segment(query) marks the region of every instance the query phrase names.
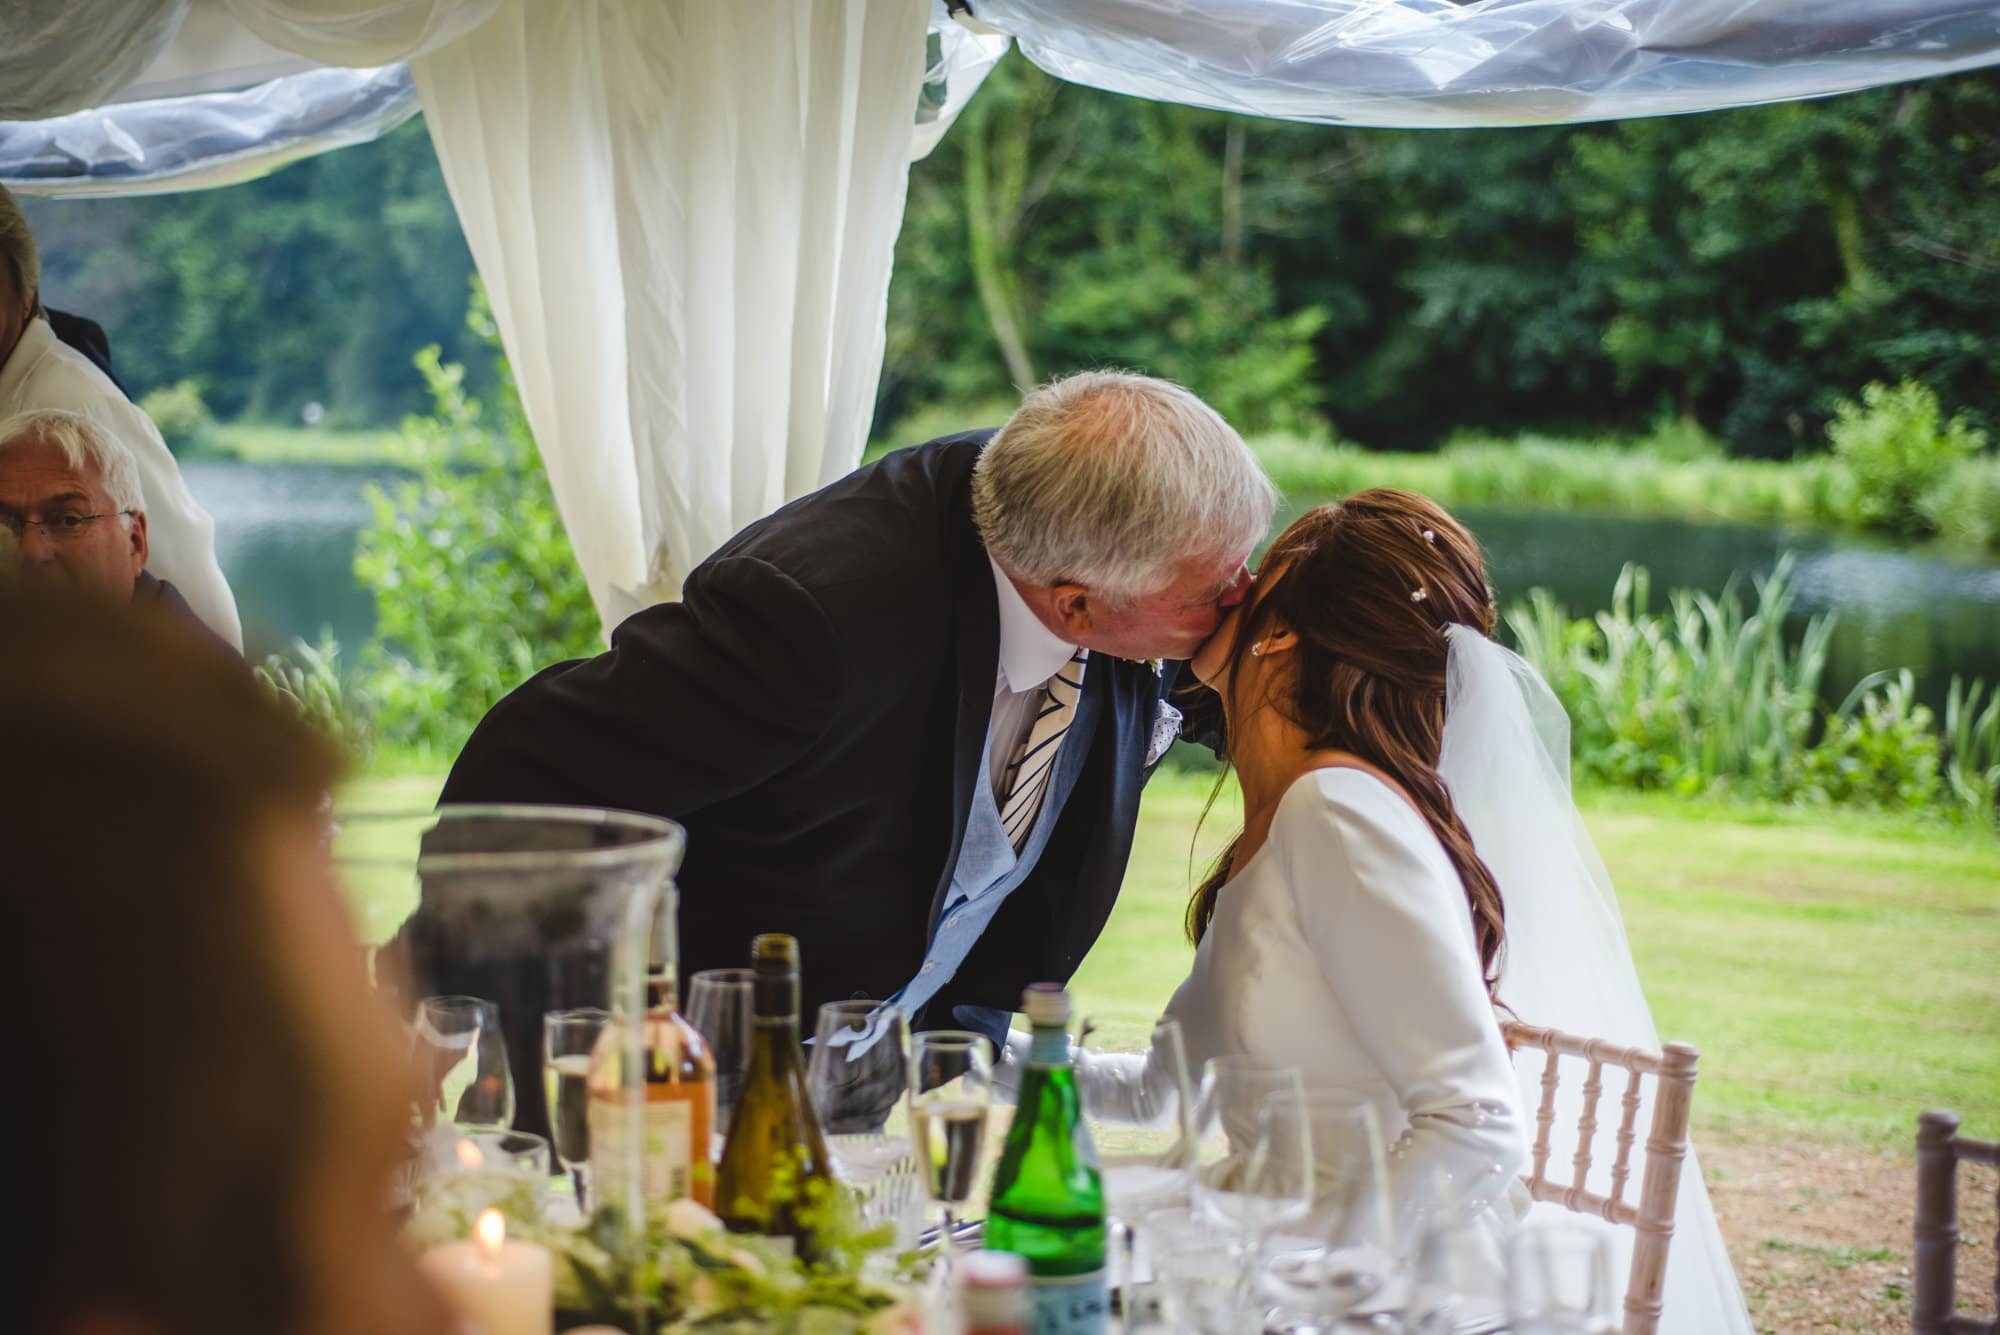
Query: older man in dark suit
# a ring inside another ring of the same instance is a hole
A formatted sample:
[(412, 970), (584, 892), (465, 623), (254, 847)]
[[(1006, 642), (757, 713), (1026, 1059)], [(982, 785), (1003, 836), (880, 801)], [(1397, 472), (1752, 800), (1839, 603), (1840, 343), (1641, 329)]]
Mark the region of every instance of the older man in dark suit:
[(1245, 591), (1248, 555), (1269, 526), (1275, 495), (1240, 436), (1190, 392), (1149, 377), (1093, 371), (1034, 390), (1000, 430), (965, 432), (892, 454), (750, 526), (691, 574), (682, 599), (637, 613), (616, 630), (609, 653), (548, 668), (499, 702), (477, 729), (452, 771), (443, 800), (584, 803), (663, 814), (688, 828), (679, 920), (684, 971), (741, 963), (754, 932), (787, 932), (802, 940), (806, 1004), (858, 996), (899, 999), (921, 1024), (970, 1023), (997, 1033), (1028, 981), (1069, 978), (1105, 923), (1126, 867), (1142, 785), (1188, 709), (1214, 697), (1182, 695), (1184, 661)]

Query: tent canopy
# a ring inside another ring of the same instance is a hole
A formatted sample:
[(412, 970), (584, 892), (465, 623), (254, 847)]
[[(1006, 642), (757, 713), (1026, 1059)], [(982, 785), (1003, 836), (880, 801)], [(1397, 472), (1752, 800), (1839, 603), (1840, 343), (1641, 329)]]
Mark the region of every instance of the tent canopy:
[(219, 186), (388, 131), (422, 108), (573, 544), (606, 625), (675, 591), (689, 569), (744, 524), (849, 470), (861, 456), (881, 363), (888, 278), (910, 164), (937, 143), (1011, 41), (1054, 76), (1122, 93), (1256, 115), (1332, 124), (1416, 127), (1509, 126), (1679, 113), (1828, 94), (2000, 63), (2000, 0), (969, 0), (837, 0), (14, 0), (0, 20), (0, 182), (32, 194), (113, 194)]

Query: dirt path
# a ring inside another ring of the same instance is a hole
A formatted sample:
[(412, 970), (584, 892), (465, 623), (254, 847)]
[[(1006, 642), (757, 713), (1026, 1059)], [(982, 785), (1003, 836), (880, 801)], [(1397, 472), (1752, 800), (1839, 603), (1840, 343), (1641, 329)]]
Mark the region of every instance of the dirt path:
[[(1702, 1145), (1703, 1169), (1758, 1330), (1776, 1335), (1839, 1330), (1904, 1335), (1910, 1330), (1910, 1255), (1914, 1199), (1913, 1150), (1897, 1157), (1851, 1149), (1722, 1142)], [(1994, 1305), (1996, 1202), (1993, 1170), (1965, 1164), (1960, 1169), (1959, 1205), (1962, 1242), (1958, 1263), (1958, 1293), (1962, 1311), (1991, 1315)]]

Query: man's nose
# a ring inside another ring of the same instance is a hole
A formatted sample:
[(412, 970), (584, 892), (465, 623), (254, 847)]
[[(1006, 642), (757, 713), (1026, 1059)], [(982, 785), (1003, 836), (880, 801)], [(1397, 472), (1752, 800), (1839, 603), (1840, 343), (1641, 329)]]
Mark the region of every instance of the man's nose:
[(24, 526), (18, 540), (19, 551), (22, 561), (33, 564), (47, 564), (55, 559), (56, 552), (55, 541), (40, 524), (31, 523)]

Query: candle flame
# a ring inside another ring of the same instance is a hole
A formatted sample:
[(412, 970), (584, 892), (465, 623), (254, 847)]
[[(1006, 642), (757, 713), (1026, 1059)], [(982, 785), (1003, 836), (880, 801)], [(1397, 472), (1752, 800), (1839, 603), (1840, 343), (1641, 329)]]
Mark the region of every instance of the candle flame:
[(498, 1208), (488, 1208), (480, 1214), (475, 1224), (474, 1232), (478, 1246), (485, 1256), (492, 1257), (500, 1251), (505, 1241), (506, 1227), (504, 1216)]
[(468, 1139), (461, 1139), (456, 1144), (455, 1153), (462, 1166), (469, 1170), (477, 1170), (483, 1167), (484, 1156), (476, 1143)]

